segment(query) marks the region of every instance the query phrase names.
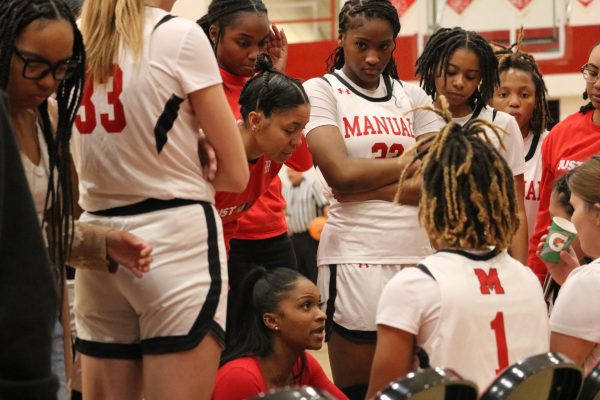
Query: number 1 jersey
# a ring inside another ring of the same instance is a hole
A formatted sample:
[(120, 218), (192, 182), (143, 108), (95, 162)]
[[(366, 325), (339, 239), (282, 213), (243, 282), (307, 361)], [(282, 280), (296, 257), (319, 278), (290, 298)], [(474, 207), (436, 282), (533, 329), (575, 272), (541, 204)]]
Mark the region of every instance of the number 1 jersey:
[(396, 275), (385, 288), (378, 306), (377, 323), (389, 326), (414, 334), (416, 338), (416, 344), (427, 353), (431, 367), (448, 367), (457, 371), (460, 375), (477, 383), (481, 392), (489, 385), (498, 373), (508, 366), (526, 357), (549, 351), (549, 331), (547, 313), (540, 284), (531, 270), (512, 258), (506, 251), (481, 253), (475, 253), (458, 250), (442, 250), (424, 259), (418, 267), (405, 269)]

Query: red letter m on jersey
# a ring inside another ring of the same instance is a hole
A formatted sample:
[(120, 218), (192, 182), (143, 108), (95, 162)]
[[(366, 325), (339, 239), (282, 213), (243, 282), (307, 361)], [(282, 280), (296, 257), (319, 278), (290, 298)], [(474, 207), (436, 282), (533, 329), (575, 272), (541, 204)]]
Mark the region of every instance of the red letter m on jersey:
[(482, 294), (488, 295), (493, 291), (497, 294), (504, 294), (504, 290), (499, 279), (497, 271), (495, 268), (491, 268), (488, 274), (483, 269), (475, 268), (474, 271), (479, 281), (480, 285), (480, 290)]

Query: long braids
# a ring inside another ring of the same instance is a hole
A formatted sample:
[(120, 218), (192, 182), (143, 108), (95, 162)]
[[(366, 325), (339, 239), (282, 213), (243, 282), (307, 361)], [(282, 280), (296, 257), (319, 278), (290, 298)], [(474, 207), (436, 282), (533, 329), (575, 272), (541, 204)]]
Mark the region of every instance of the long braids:
[(267, 8), (262, 0), (212, 0), (208, 8), (208, 12), (197, 21), (204, 31), (206, 35), (210, 38), (210, 26), (215, 25), (218, 29), (218, 34), (213, 44), (215, 52), (224, 33), (224, 29), (232, 24), (238, 16), (237, 14), (243, 12), (263, 13), (267, 15)]
[[(419, 210), (419, 219), (421, 224), (427, 231), (432, 242), (443, 242), (451, 247), (484, 250), (491, 246), (499, 250), (507, 249), (519, 225), (515, 188), (512, 173), (502, 156), (494, 147), (488, 134), (489, 130), (501, 141), (502, 130), (491, 123), (480, 119), (470, 120), (463, 126), (453, 121), (446, 99), (441, 95), (442, 111), (428, 107), (421, 107), (434, 111), (443, 117), (448, 124), (439, 134), (429, 138), (414, 147), (430, 146), (417, 173), (422, 176), (423, 184)], [(402, 173), (399, 184), (399, 195), (406, 177)], [(410, 149), (401, 157), (410, 157), (414, 152)]]
[(547, 89), (542, 75), (533, 56), (520, 50), (524, 39), (523, 29), (521, 28), (517, 42), (512, 45), (507, 47), (494, 43), (492, 46), (498, 59), (498, 68), (499, 74), (508, 70), (513, 69), (522, 71), (530, 75), (535, 87), (535, 111), (529, 124), (529, 130), (536, 136), (542, 135), (551, 120), (548, 103), (546, 97), (547, 93)]
[(416, 62), (416, 75), (420, 77), (420, 86), (435, 100), (437, 96), (435, 81), (438, 76), (445, 76), (449, 61), (455, 51), (462, 48), (473, 51), (478, 57), (481, 79), (480, 84), (470, 99), (470, 105), (474, 108), (478, 105), (484, 106), (490, 101), (499, 82), (498, 68), (498, 62), (491, 47), (484, 38), (473, 31), (467, 31), (460, 27), (441, 28), (430, 37), (423, 52)]
[(64, 272), (64, 265), (68, 257), (73, 237), (73, 203), (71, 172), (71, 157), (69, 144), (73, 125), (82, 98), (85, 75), (85, 51), (82, 37), (70, 9), (63, 0), (5, 0), (0, 3), (0, 34), (2, 38), (0, 46), (0, 89), (6, 90), (8, 83), (13, 50), (15, 42), (24, 28), (32, 22), (40, 19), (51, 20), (65, 20), (71, 24), (74, 36), (73, 59), (77, 64), (74, 73), (60, 83), (55, 94), (58, 110), (57, 128), (55, 135), (50, 120), (47, 100), (38, 107), (41, 124), (49, 154), (49, 181), (45, 206), (44, 221), (48, 221), (49, 245), (49, 253), (54, 265), (57, 281), (61, 282)]
[[(393, 32), (393, 37), (395, 40), (401, 29), (401, 25), (397, 10), (389, 0), (348, 0), (343, 6), (339, 14), (338, 19), (339, 24), (338, 33), (341, 34), (346, 32), (351, 29), (359, 28), (358, 21), (355, 19), (358, 15), (368, 19), (379, 19), (387, 21), (391, 24)], [(332, 72), (337, 69), (341, 69), (345, 63), (344, 48), (339, 45), (328, 58), (327, 63), (327, 68), (328, 72)], [(382, 73), (389, 76), (394, 79), (399, 79), (396, 65), (393, 56)]]

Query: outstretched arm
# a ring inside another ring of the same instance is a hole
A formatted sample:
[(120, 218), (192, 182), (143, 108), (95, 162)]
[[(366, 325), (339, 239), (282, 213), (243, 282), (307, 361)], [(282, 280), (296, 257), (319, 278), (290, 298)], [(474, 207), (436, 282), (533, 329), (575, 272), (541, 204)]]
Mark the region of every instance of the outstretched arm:
[(141, 278), (143, 274), (148, 271), (152, 260), (152, 247), (142, 239), (130, 233), (113, 229), (109, 227), (76, 222), (74, 240), (68, 264), (74, 268), (116, 272), (118, 265), (129, 269), (136, 277)]

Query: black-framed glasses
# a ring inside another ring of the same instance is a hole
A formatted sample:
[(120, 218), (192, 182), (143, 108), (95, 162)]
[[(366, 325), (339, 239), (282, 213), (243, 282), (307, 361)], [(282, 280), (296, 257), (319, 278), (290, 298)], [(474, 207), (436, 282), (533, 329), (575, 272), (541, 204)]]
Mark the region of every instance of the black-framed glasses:
[(25, 79), (34, 80), (40, 80), (47, 76), (50, 72), (55, 80), (60, 81), (67, 79), (74, 73), (78, 65), (78, 61), (73, 59), (64, 60), (54, 64), (42, 58), (29, 58), (16, 48), (12, 48), (14, 53), (23, 63), (22, 75)]
[(596, 70), (588, 68), (588, 64), (584, 64), (580, 69), (585, 81), (589, 83), (595, 83), (598, 79), (599, 72)]

